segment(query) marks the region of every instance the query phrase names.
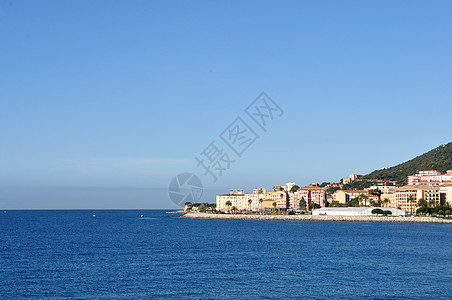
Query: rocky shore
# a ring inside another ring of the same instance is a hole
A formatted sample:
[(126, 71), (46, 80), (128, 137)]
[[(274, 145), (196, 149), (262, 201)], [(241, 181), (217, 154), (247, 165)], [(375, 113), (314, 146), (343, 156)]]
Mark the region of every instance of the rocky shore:
[(199, 213), (187, 213), (180, 217), (184, 218), (207, 219), (225, 219), (248, 220), (275, 220), (298, 221), (336, 221), (359, 222), (400, 222), (423, 223), (452, 223), (452, 219), (443, 219), (431, 217), (407, 217), (385, 216), (339, 216), (317, 215), (257, 215), (235, 214), (221, 214)]

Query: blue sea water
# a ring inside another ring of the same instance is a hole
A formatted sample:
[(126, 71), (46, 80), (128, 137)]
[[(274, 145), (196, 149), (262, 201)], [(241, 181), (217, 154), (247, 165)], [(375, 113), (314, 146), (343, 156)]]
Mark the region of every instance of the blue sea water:
[(0, 299), (67, 299), (169, 299), (279, 299), (283, 298), (350, 299), (450, 299), (452, 295), (452, 224), (317, 222), (220, 220), (200, 220), (179, 218), (180, 214), (171, 214), (161, 210), (135, 211), (125, 210), (67, 211), (0, 211)]

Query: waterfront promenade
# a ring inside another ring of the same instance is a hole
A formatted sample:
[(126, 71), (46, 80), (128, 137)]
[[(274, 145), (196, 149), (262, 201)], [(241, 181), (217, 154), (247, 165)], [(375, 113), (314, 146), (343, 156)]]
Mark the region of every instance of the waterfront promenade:
[(432, 217), (412, 217), (380, 216), (339, 216), (317, 215), (265, 215), (243, 214), (220, 214), (200, 213), (194, 212), (196, 213), (187, 213), (180, 217), (184, 218), (205, 219), (225, 219), (248, 220), (274, 220), (297, 221), (336, 221), (359, 222), (395, 222), (430, 223), (452, 223), (452, 219), (444, 219)]

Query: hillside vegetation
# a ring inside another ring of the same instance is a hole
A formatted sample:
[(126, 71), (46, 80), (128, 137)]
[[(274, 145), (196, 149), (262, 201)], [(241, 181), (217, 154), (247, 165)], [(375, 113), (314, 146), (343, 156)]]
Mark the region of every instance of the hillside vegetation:
[(378, 170), (364, 176), (363, 179), (379, 179), (396, 181), (400, 184), (407, 184), (407, 176), (412, 175), (421, 170), (437, 170), (444, 173), (448, 170), (452, 170), (452, 143), (440, 146), (413, 159), (385, 170)]

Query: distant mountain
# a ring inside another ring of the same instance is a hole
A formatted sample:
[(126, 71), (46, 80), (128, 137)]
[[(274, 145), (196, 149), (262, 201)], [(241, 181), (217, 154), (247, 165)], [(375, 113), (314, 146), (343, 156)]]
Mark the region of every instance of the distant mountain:
[(448, 144), (440, 146), (411, 160), (390, 168), (381, 170), (377, 170), (363, 177), (363, 179), (379, 179), (396, 181), (401, 184), (407, 184), (407, 176), (416, 174), (419, 170), (437, 170), (444, 173), (448, 170), (452, 170), (452, 142)]

